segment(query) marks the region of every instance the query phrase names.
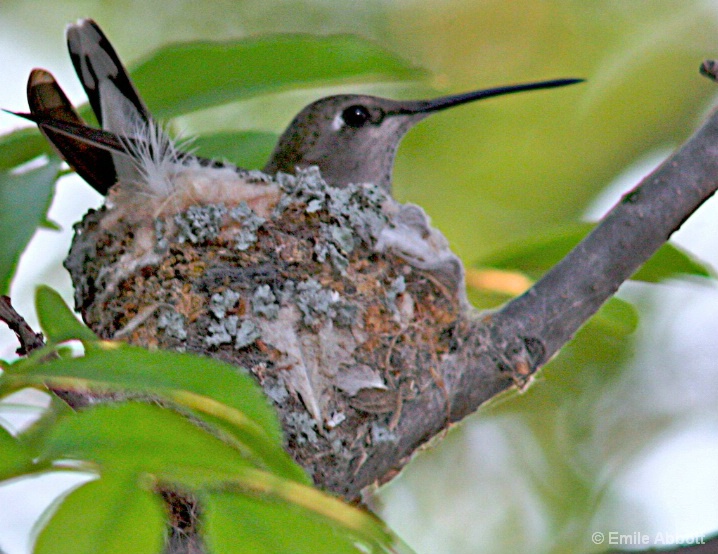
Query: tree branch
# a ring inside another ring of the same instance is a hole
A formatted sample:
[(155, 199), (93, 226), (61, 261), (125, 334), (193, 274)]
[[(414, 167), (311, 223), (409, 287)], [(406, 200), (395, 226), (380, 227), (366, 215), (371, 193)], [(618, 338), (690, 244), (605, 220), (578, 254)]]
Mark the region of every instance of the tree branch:
[[(12, 305), (11, 300), (8, 296), (0, 296), (0, 321), (4, 322), (17, 336), (20, 346), (15, 353), (21, 356), (27, 356), (33, 351), (41, 348), (45, 346), (45, 342), (42, 333), (35, 333), (23, 317), (17, 313)], [(65, 390), (51, 386), (49, 390), (75, 410), (85, 407), (89, 404), (88, 398), (85, 394), (70, 390)], [(55, 357), (57, 353), (50, 353), (47, 357)]]
[[(447, 389), (446, 397), (439, 391), (431, 391), (404, 408), (404, 416), (396, 430), (399, 444), (376, 449), (344, 492), (350, 494), (371, 481), (372, 476), (382, 475), (401, 465), (405, 457), (452, 421), (457, 421), (471, 414), (484, 402), (513, 385), (525, 383), (535, 371), (549, 360), (616, 291), (718, 187), (718, 112), (713, 112), (700, 129), (679, 149), (629, 193), (606, 215), (597, 228), (527, 292), (488, 316), (462, 318), (456, 334), (463, 342), (445, 362), (440, 372)], [(450, 418), (445, 417), (447, 399), (450, 406)]]
[(34, 350), (41, 348), (45, 345), (44, 338), (42, 333), (35, 333), (23, 317), (19, 315), (13, 307), (9, 297), (4, 295), (0, 297), (0, 321), (4, 322), (16, 335), (20, 345), (16, 352), (19, 356), (25, 356)]
[(715, 193), (718, 180), (718, 114), (714, 111), (700, 129), (679, 149), (629, 193), (605, 216), (596, 229), (525, 294), (507, 304), (494, 320), (494, 325), (504, 333), (538, 338), (544, 346), (546, 360), (556, 353), (617, 289), (651, 257), (698, 207)]

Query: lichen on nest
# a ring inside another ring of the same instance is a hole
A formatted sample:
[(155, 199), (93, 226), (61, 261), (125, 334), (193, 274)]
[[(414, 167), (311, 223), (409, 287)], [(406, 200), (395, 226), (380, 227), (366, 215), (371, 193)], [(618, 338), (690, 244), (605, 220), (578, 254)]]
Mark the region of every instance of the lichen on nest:
[(78, 226), (67, 264), (76, 288), (76, 303), (86, 322), (102, 337), (123, 339), (135, 344), (205, 353), (251, 371), (280, 411), (290, 448), (306, 469), (312, 470), (311, 451), (325, 440), (338, 457), (359, 459), (363, 442), (390, 440), (403, 403), (428, 386), (443, 386), (432, 371), (451, 347), (452, 328), (465, 306), (462, 265), (419, 207), (400, 204), (374, 185), (352, 185), (339, 189), (326, 184), (315, 167), (292, 175), (280, 174), (273, 178), (256, 173), (246, 174), (251, 186), (279, 187), (275, 202), (260, 214), (243, 201), (197, 204), (144, 221), (117, 213), (115, 206), (89, 212)]

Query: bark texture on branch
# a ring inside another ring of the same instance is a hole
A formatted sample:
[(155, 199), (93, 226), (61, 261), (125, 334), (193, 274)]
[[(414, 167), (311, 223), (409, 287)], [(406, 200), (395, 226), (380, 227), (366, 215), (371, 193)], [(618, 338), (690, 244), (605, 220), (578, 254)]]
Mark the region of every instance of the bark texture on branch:
[(4, 295), (0, 297), (0, 321), (3, 321), (16, 336), (20, 345), (16, 352), (19, 356), (24, 356), (28, 355), (34, 350), (41, 348), (45, 345), (44, 338), (42, 333), (35, 333), (22, 316), (17, 313), (13, 307), (9, 297)]

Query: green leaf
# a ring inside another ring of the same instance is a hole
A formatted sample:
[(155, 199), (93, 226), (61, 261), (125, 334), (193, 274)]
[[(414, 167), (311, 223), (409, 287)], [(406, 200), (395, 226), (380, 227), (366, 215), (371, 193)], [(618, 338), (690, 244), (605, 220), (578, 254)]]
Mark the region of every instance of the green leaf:
[(103, 472), (144, 472), (172, 479), (188, 479), (195, 475), (231, 475), (248, 464), (238, 451), (178, 413), (153, 405), (129, 402), (118, 404), (105, 404), (85, 409), (60, 420), (50, 432), (45, 442), (44, 458), (51, 460), (73, 459), (98, 464)]
[(84, 484), (67, 495), (39, 533), (33, 554), (156, 554), (160, 552), (164, 541), (165, 517), (163, 507), (156, 495), (137, 486), (133, 479), (126, 475), (120, 476), (112, 475)]
[[(236, 478), (219, 486), (206, 488), (202, 500), (205, 505), (215, 504), (215, 513), (210, 509), (205, 512), (210, 520), (214, 519), (216, 526), (208, 525), (203, 528), (211, 535), (209, 541), (224, 545), (248, 539), (247, 548), (263, 543), (262, 552), (325, 552), (346, 552), (346, 538), (351, 537), (350, 552), (412, 552), (409, 548), (373, 515), (313, 487), (294, 482), (256, 469), (248, 468), (238, 472)], [(297, 522), (307, 522), (306, 533), (290, 532), (291, 543), (281, 536), (269, 538), (275, 531), (295, 527)], [(244, 545), (235, 545), (226, 550), (220, 545), (215, 551), (228, 552), (245, 552)]]
[(51, 160), (43, 165), (20, 173), (13, 173), (9, 171), (0, 172), (0, 235), (3, 239), (0, 248), (0, 293), (7, 294), (14, 271), (21, 254), (37, 228), (44, 220), (52, 199), (54, 185), (59, 173), (59, 161)]
[(714, 277), (714, 271), (706, 264), (698, 260), (690, 253), (672, 243), (666, 243), (630, 278), (634, 280), (655, 283), (674, 278), (680, 278), (687, 275), (708, 278)]
[[(503, 247), (499, 250), (480, 259), (477, 265), (524, 272), (536, 280), (557, 263), (596, 226), (592, 223), (574, 223), (555, 228), (541, 235), (529, 237)], [(667, 243), (660, 248), (631, 279), (653, 283), (689, 275), (704, 277), (711, 277), (713, 272), (709, 268), (675, 245)]]
[(355, 538), (347, 533), (343, 533), (328, 522), (290, 503), (275, 500), (270, 498), (250, 497), (229, 494), (215, 493), (206, 496), (204, 505), (205, 511), (206, 540), (212, 551), (227, 554), (283, 554), (289, 552), (296, 554), (334, 554), (367, 552), (354, 546)]
[(33, 466), (33, 460), (31, 455), (23, 445), (11, 434), (4, 428), (0, 426), (0, 481), (28, 473)]
[[(55, 395), (47, 393), (47, 389), (45, 387), (43, 391), (49, 397), (50, 403), (49, 407), (43, 408), (37, 407), (35, 413), (39, 415), (31, 424), (22, 430), (18, 437), (22, 442), (23, 445), (37, 457), (44, 447), (44, 443), (48, 435), (60, 419), (75, 412), (68, 404), (61, 400)], [(48, 464), (41, 465), (37, 462), (36, 467), (40, 472), (49, 469)]]
[(41, 285), (36, 289), (35, 304), (41, 326), (49, 341), (56, 344), (73, 339), (93, 341), (98, 337), (88, 328), (81, 324), (59, 294), (48, 286)]
[(639, 318), (635, 308), (629, 303), (620, 299), (613, 297), (606, 302), (593, 317), (588, 324), (597, 326), (599, 330), (607, 335), (619, 338), (630, 334), (634, 332), (638, 324)]
[(27, 162), (43, 154), (52, 154), (52, 149), (48, 143), (36, 128), (25, 128), (0, 136), (0, 170), (9, 170)]
[(212, 551), (230, 554), (243, 554), (260, 552), (264, 554), (303, 553), (324, 553), (331, 554), (350, 553), (411, 552), (408, 546), (390, 532), (383, 523), (369, 513), (349, 505), (318, 490), (269, 476), (264, 480), (260, 472), (249, 470), (256, 478), (244, 474), (245, 489), (228, 484), (223, 485), (222, 490), (209, 491), (202, 496), (205, 517), (203, 529), (206, 540)]
[(92, 342), (85, 343), (85, 356), (77, 358), (62, 358), (46, 361), (35, 357), (18, 361), (8, 367), (0, 379), (0, 393), (24, 386), (37, 386), (45, 383), (71, 390), (103, 392), (108, 391), (158, 396), (185, 408), (214, 427), (219, 427), (248, 458), (294, 480), (306, 483), (308, 478), (283, 450), (281, 429), (275, 413), (257, 384), (236, 367), (208, 358), (166, 351), (149, 351), (122, 343), (104, 341)]
[(199, 42), (170, 45), (159, 49), (131, 72), (137, 87), (156, 117), (166, 119), (190, 112), (256, 96), (302, 87), (316, 87), (347, 82), (394, 79), (414, 79), (426, 74), (397, 56), (364, 39), (348, 35), (318, 36), (285, 34), (287, 35), (268, 35), (224, 42)]
[(198, 136), (190, 142), (197, 155), (212, 159), (226, 160), (246, 169), (261, 169), (269, 158), (273, 148), (279, 138), (275, 133), (253, 132), (221, 132), (212, 134)]
[(213, 400), (243, 413), (257, 427), (263, 429), (272, 440), (282, 441), (282, 434), (278, 421), (266, 398), (253, 380), (234, 366), (205, 357), (162, 350), (152, 351), (118, 342), (100, 341), (86, 346), (86, 355), (81, 357), (50, 360), (35, 366), (24, 360), (12, 364), (2, 378), (9, 380), (18, 380), (28, 385), (56, 378), (80, 379), (88, 386), (164, 395), (177, 391), (190, 392)]

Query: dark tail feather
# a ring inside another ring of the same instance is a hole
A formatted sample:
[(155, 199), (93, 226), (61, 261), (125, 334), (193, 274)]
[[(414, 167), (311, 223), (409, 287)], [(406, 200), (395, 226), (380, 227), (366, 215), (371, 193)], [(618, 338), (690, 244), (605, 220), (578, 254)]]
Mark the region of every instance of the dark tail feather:
[[(71, 163), (69, 159), (75, 157), (84, 158), (88, 155), (99, 156), (103, 154), (118, 154), (126, 158), (133, 158), (138, 151), (145, 150), (152, 156), (152, 147), (140, 139), (129, 137), (122, 137), (110, 132), (90, 127), (81, 122), (73, 122), (47, 115), (16, 112), (4, 110), (9, 113), (36, 123), (46, 137), (52, 136), (51, 142), (59, 152), (58, 144), (67, 144), (67, 149), (60, 154), (75, 170), (75, 165)], [(227, 168), (237, 171), (243, 171), (233, 165), (221, 161), (200, 157), (187, 152), (177, 151), (177, 162), (196, 163), (202, 167), (221, 168)]]
[(75, 131), (82, 129), (94, 130), (86, 126), (52, 75), (44, 70), (36, 69), (31, 72), (27, 87), (27, 95), (31, 114), (16, 114), (31, 120), (38, 124), (39, 129), (60, 155), (79, 175), (101, 194), (106, 195), (109, 189), (118, 180), (112, 156), (108, 149), (86, 139)]
[(69, 53), (77, 74), (85, 90), (91, 105), (99, 122), (103, 129), (122, 135), (129, 135), (139, 123), (149, 124), (152, 118), (149, 112), (112, 45), (98, 25), (92, 19), (81, 19), (77, 23), (69, 25), (66, 32)]
[[(27, 90), (30, 114), (15, 114), (37, 123), (40, 130), (67, 163), (98, 192), (105, 195), (117, 181), (141, 182), (142, 175), (133, 154), (144, 150), (133, 148), (133, 144), (147, 150), (148, 144), (138, 144), (144, 137), (136, 135), (144, 128), (150, 129), (156, 125), (110, 42), (94, 21), (85, 18), (67, 28), (67, 43), (74, 66), (102, 129), (98, 130), (87, 126), (50, 73), (39, 69), (33, 70), (29, 78)], [(207, 167), (225, 167), (223, 163), (205, 159), (186, 153), (178, 153), (178, 161), (193, 161)]]

